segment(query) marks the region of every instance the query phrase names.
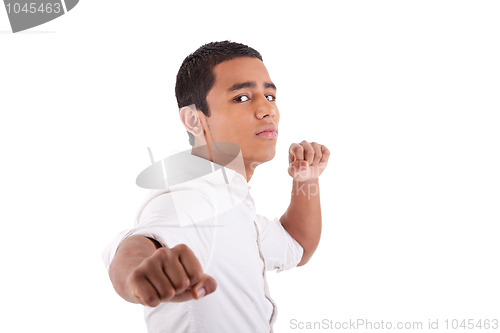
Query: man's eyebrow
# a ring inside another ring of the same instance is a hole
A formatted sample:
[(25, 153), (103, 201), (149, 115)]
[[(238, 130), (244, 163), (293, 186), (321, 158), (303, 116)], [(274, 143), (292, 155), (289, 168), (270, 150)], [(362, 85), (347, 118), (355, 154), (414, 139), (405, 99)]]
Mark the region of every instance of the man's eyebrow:
[[(248, 81), (246, 82), (239, 83), (233, 84), (229, 89), (228, 87), (228, 92), (232, 92), (240, 89), (247, 88), (256, 88), (257, 86), (257, 84), (253, 81)], [(265, 89), (272, 88), (272, 89), (276, 90), (276, 86), (271, 82), (266, 82), (264, 85)]]
[(270, 82), (266, 83), (265, 84), (265, 88), (268, 89), (266, 88), (271, 88), (275, 90), (277, 90), (277, 89), (274, 83)]
[(245, 88), (254, 88), (256, 87), (256, 83), (252, 81), (246, 81), (248, 82), (237, 83), (233, 84), (228, 90), (228, 92), (231, 92)]

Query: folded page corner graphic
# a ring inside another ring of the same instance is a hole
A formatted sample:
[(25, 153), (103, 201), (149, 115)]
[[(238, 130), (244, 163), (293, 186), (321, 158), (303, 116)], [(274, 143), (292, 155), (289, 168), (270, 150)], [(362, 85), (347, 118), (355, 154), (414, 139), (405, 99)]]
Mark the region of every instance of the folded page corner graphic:
[(4, 3), (13, 33), (23, 31), (43, 24), (53, 20), (63, 15), (72, 9), (78, 4), (79, 0), (4, 0)]
[(79, 0), (65, 0), (66, 6), (66, 10), (69, 11), (72, 9), (78, 4)]
[(223, 142), (212, 142), (209, 149), (208, 145), (193, 148), (194, 151), (203, 156), (209, 151), (213, 154), (212, 158), (216, 161), (216, 164), (206, 159), (197, 157), (193, 155), (191, 150), (182, 151), (157, 161), (156, 162), (149, 146), (148, 151), (151, 162), (151, 164), (142, 171), (136, 178), (136, 185), (142, 188), (149, 189), (165, 189), (168, 191), (170, 186), (190, 181), (206, 175), (220, 169), (222, 170), (222, 175), (227, 184), (226, 174), (223, 168), (237, 158), (240, 152), (239, 146), (233, 143)]

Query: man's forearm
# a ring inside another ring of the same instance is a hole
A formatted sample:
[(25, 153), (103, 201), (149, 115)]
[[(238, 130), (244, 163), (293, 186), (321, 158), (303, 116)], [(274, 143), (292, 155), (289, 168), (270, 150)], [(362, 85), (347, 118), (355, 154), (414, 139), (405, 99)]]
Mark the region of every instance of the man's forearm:
[(319, 190), (319, 183), (318, 178), (301, 182), (294, 180), (292, 188), (291, 202), (287, 210), (280, 219), (283, 226), (292, 237), (303, 247), (304, 251), (302, 259), (298, 265), (300, 266), (304, 264), (311, 258), (319, 243), (321, 232), (321, 210)]

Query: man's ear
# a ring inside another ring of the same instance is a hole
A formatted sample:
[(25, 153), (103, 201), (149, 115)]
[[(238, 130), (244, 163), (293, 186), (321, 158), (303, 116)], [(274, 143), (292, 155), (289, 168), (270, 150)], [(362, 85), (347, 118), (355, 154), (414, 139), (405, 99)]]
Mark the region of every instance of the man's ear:
[(203, 134), (203, 128), (201, 123), (199, 119), (198, 111), (194, 105), (189, 105), (191, 106), (186, 106), (181, 108), (179, 113), (181, 121), (188, 132), (194, 135), (195, 137)]

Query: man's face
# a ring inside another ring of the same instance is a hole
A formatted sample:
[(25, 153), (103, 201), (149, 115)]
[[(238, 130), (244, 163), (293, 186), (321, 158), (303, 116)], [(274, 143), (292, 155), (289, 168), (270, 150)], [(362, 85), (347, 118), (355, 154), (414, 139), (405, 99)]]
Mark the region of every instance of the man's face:
[(229, 142), (237, 144), (240, 148), (246, 165), (250, 166), (268, 161), (274, 158), (279, 119), (279, 112), (275, 101), (276, 90), (262, 61), (256, 58), (240, 57), (220, 63), (214, 68), (215, 82), (212, 88), (207, 95), (207, 101), (211, 116), (205, 118), (207, 125), (207, 139), (216, 142)]

